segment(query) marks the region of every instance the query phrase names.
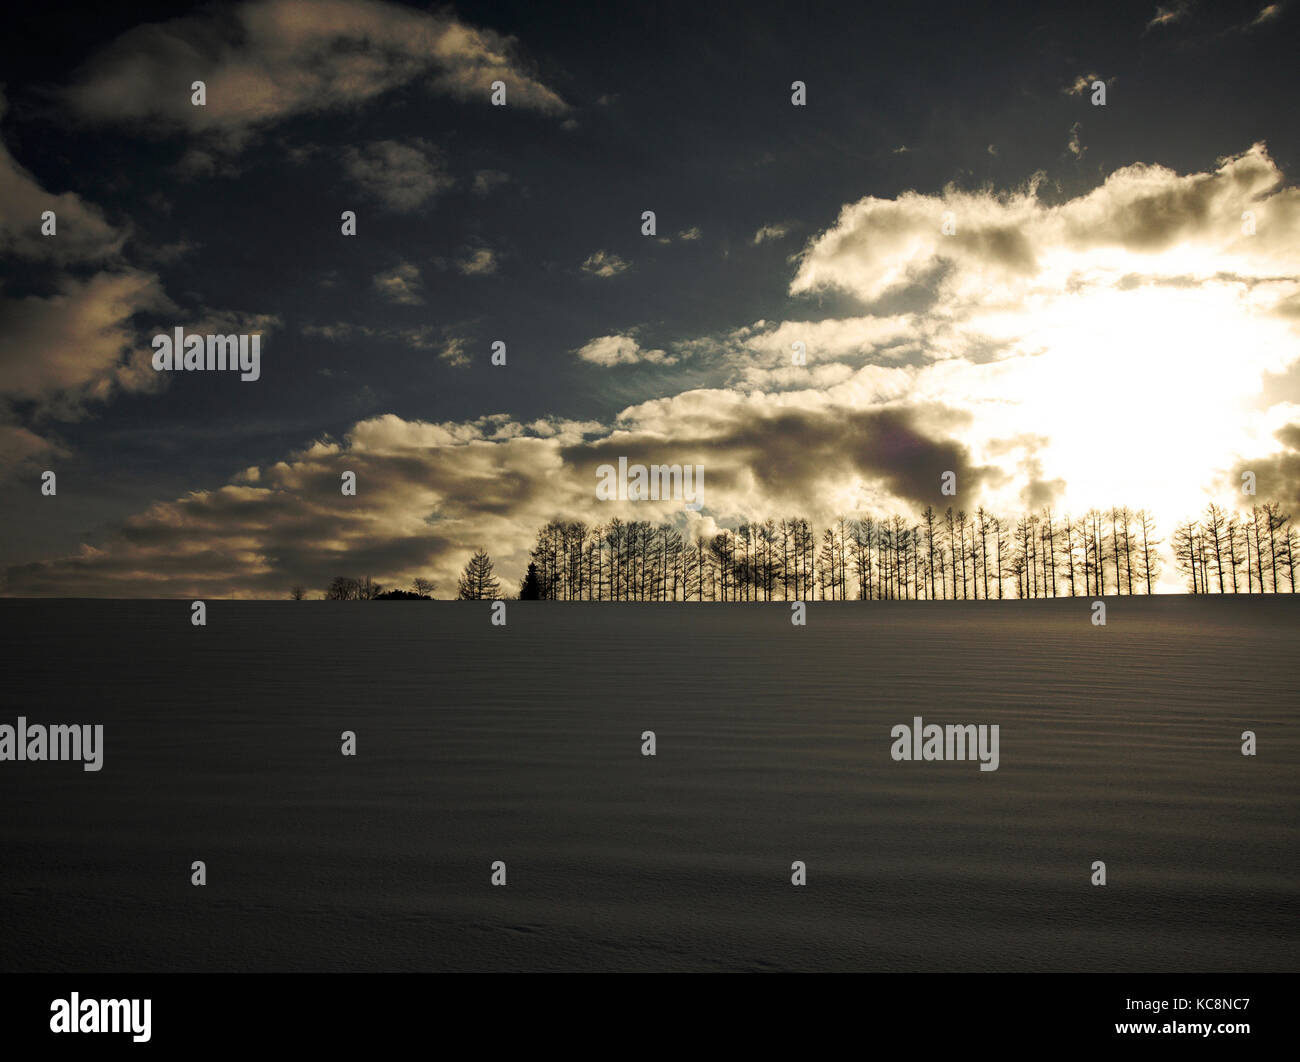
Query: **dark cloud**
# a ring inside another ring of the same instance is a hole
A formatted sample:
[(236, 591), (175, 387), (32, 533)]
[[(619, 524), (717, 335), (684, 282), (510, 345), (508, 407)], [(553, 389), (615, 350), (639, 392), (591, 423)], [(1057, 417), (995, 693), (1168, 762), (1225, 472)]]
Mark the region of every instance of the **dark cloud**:
[[(1232, 470), (1225, 488), (1237, 500), (1238, 508), (1248, 508), (1253, 504), (1264, 501), (1279, 501), (1293, 513), (1300, 513), (1300, 423), (1292, 423), (1278, 430), (1274, 436), (1287, 447), (1286, 451), (1257, 458), (1239, 461)], [(1253, 497), (1242, 494), (1242, 475), (1246, 472), (1253, 472), (1255, 476), (1256, 493)]]
[(829, 407), (816, 410), (771, 410), (759, 413), (733, 408), (731, 420), (701, 423), (695, 434), (687, 421), (669, 439), (653, 434), (615, 433), (599, 442), (568, 447), (562, 455), (580, 476), (594, 476), (596, 466), (627, 456), (629, 463), (701, 464), (711, 485), (734, 490), (752, 479), (760, 497), (777, 506), (821, 507), (831, 490), (856, 477), (870, 481), (895, 498), (924, 505), (941, 502), (940, 481), (944, 471), (956, 471), (959, 490), (977, 490), (987, 471), (971, 464), (967, 449), (952, 439), (933, 437), (919, 426), (917, 412), (888, 409), (861, 410)]
[(455, 183), (447, 171), (444, 157), (433, 145), (422, 139), (416, 138), (406, 144), (390, 140), (372, 142), (359, 148), (349, 147), (344, 154), (345, 173), (356, 186), (394, 212), (409, 212), (421, 207)]
[[(154, 130), (209, 133), (236, 147), (251, 133), (293, 115), (337, 110), (357, 105), (417, 80), (437, 92), (464, 99), (479, 98), (486, 106), (493, 81), (506, 81), (511, 105), (562, 115), (568, 109), (561, 97), (525, 73), (510, 42), (492, 31), (468, 26), (446, 11), (432, 14), (380, 0), (258, 0), (131, 29), (91, 57), (64, 93), (74, 112), (91, 121), (129, 123)], [(206, 82), (207, 105), (193, 105), (190, 87), (194, 81)]]

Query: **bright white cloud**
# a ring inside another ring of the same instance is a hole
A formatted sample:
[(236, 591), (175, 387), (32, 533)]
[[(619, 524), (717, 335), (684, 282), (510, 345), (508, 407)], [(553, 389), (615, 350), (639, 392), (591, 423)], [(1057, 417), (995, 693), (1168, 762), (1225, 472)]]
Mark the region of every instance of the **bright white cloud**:
[(647, 363), (670, 365), (676, 362), (677, 358), (657, 349), (643, 349), (633, 337), (624, 335), (608, 335), (590, 340), (576, 352), (578, 359), (606, 367), (625, 364)]

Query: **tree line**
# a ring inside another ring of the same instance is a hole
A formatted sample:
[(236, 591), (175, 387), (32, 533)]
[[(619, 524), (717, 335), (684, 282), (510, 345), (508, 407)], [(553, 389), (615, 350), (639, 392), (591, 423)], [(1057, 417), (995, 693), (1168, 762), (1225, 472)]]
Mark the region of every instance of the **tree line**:
[(804, 516), (745, 523), (690, 542), (672, 525), (615, 519), (593, 527), (578, 521), (553, 521), (541, 529), (529, 556), (540, 598), (565, 600), (680, 601), (865, 600), (956, 600), (1151, 593), (1161, 568), (1154, 522), (1144, 510), (1092, 510), (1079, 519), (1056, 515), (1050, 507), (1011, 521), (980, 509), (938, 512), (931, 506), (918, 516), (839, 517), (820, 530)]
[(1178, 570), (1183, 574), (1192, 593), (1258, 593), (1296, 592), (1296, 566), (1300, 556), (1300, 539), (1290, 517), (1276, 501), (1250, 508), (1249, 517), (1211, 503), (1198, 521), (1186, 521), (1175, 529), (1172, 547)]
[[(1164, 565), (1154, 519), (1145, 509), (1091, 509), (1076, 519), (1047, 507), (1009, 520), (978, 507), (974, 512), (928, 507), (918, 516), (839, 517), (820, 530), (802, 516), (756, 521), (690, 540), (671, 524), (615, 519), (599, 524), (554, 519), (539, 530), (517, 595), (520, 599), (609, 601), (966, 600), (1152, 594)], [(1295, 592), (1295, 571), (1300, 545), (1290, 517), (1273, 501), (1240, 514), (1211, 503), (1200, 518), (1179, 524), (1171, 542), (1175, 564), (1192, 593)], [(495, 600), (504, 596), (490, 556), (480, 548), (470, 559), (458, 580), (456, 597), (463, 600)], [(412, 592), (386, 591), (371, 581), (337, 578), (324, 595), (335, 601), (431, 596), (434, 585), (417, 578)]]

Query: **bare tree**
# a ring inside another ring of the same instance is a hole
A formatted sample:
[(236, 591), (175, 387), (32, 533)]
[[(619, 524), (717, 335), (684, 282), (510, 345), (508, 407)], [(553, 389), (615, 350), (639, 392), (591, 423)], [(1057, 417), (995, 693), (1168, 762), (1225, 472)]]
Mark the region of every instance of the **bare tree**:
[[(1267, 502), (1262, 507), (1262, 513), (1268, 537), (1268, 550), (1272, 588), (1274, 593), (1278, 593), (1278, 532), (1284, 528), (1290, 519), (1289, 515), (1283, 514), (1279, 502)], [(1285, 548), (1286, 538), (1282, 537), (1284, 550), (1282, 559), (1285, 566)]]
[(1192, 594), (1202, 593), (1199, 577), (1199, 563), (1196, 525), (1190, 521), (1175, 528), (1172, 544), (1176, 566), (1188, 578)]
[(1201, 524), (1204, 533), (1207, 537), (1207, 543), (1221, 594), (1226, 592), (1225, 586), (1223, 558), (1226, 544), (1225, 539), (1226, 521), (1224, 511), (1212, 502), (1207, 505), (1206, 512)]
[[(1119, 515), (1122, 532), (1122, 545), (1124, 560), (1124, 573), (1126, 592), (1131, 597), (1133, 593), (1132, 543), (1131, 528), (1133, 516), (1126, 506), (1120, 509)], [(1116, 552), (1120, 550), (1120, 544), (1116, 543)]]
[(1263, 551), (1260, 528), (1263, 515), (1257, 507), (1251, 507), (1251, 518), (1246, 529), (1249, 550), (1251, 536), (1254, 540), (1255, 572), (1261, 593), (1265, 592), (1265, 587), (1263, 569)]
[(1159, 575), (1160, 563), (1158, 554), (1155, 549), (1160, 540), (1155, 537), (1155, 524), (1153, 518), (1144, 510), (1138, 510), (1137, 519), (1142, 538), (1140, 575), (1145, 584), (1148, 597), (1153, 593), (1153, 584)]
[(331, 582), (325, 593), (326, 600), (336, 600), (347, 601), (360, 599), (362, 583), (358, 580), (350, 577), (336, 576)]
[(1290, 590), (1292, 594), (1296, 593), (1296, 575), (1297, 551), (1300, 546), (1300, 537), (1293, 526), (1288, 525), (1286, 532), (1286, 555)]
[(1006, 523), (994, 516), (993, 520), (996, 542), (997, 564), (996, 575), (999, 600), (1004, 598), (1004, 579), (1007, 574), (1006, 564), (1009, 553), (1009, 546), (1008, 529)]
[(1238, 517), (1236, 513), (1230, 513), (1224, 531), (1225, 542), (1232, 582), (1232, 593), (1239, 593), (1238, 574), (1242, 560), (1239, 550), (1242, 535)]
[(1074, 528), (1068, 513), (1064, 517), (1061, 527), (1062, 541), (1060, 548), (1060, 558), (1065, 568), (1069, 590), (1069, 596), (1076, 597), (1076, 589), (1074, 545)]

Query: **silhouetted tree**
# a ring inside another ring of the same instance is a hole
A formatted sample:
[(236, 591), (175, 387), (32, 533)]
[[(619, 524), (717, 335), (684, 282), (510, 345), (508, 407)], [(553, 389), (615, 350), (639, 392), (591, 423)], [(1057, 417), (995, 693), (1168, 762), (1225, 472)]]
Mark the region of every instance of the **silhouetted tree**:
[(1201, 526), (1206, 537), (1210, 556), (1221, 594), (1226, 593), (1224, 573), (1224, 555), (1227, 551), (1226, 544), (1226, 515), (1215, 503), (1209, 503)]
[(1155, 524), (1153, 518), (1144, 510), (1139, 510), (1136, 517), (1141, 534), (1140, 577), (1146, 584), (1146, 591), (1148, 596), (1152, 594), (1154, 581), (1158, 578), (1160, 569), (1160, 558), (1155, 548), (1161, 541), (1155, 537)]
[(500, 596), (500, 585), (493, 572), (493, 562), (487, 553), (480, 550), (474, 553), (462, 572), (459, 583), (458, 595), (461, 600), (497, 600)]
[(1262, 507), (1262, 516), (1268, 537), (1267, 561), (1269, 565), (1272, 589), (1274, 593), (1278, 592), (1279, 553), (1278, 548), (1279, 531), (1284, 531), (1281, 537), (1283, 545), (1282, 563), (1285, 567), (1285, 550), (1286, 540), (1284, 530), (1290, 519), (1289, 515), (1283, 514), (1279, 502), (1266, 502)]
[(355, 578), (336, 576), (330, 584), (325, 593), (326, 599), (347, 601), (360, 599), (361, 582)]
[(541, 587), (539, 582), (536, 563), (530, 561), (520, 587), (519, 600), (539, 600), (541, 596)]
[(1199, 566), (1197, 526), (1189, 521), (1175, 529), (1172, 545), (1176, 565), (1188, 580), (1191, 592), (1197, 594), (1202, 592), (1199, 575)]

